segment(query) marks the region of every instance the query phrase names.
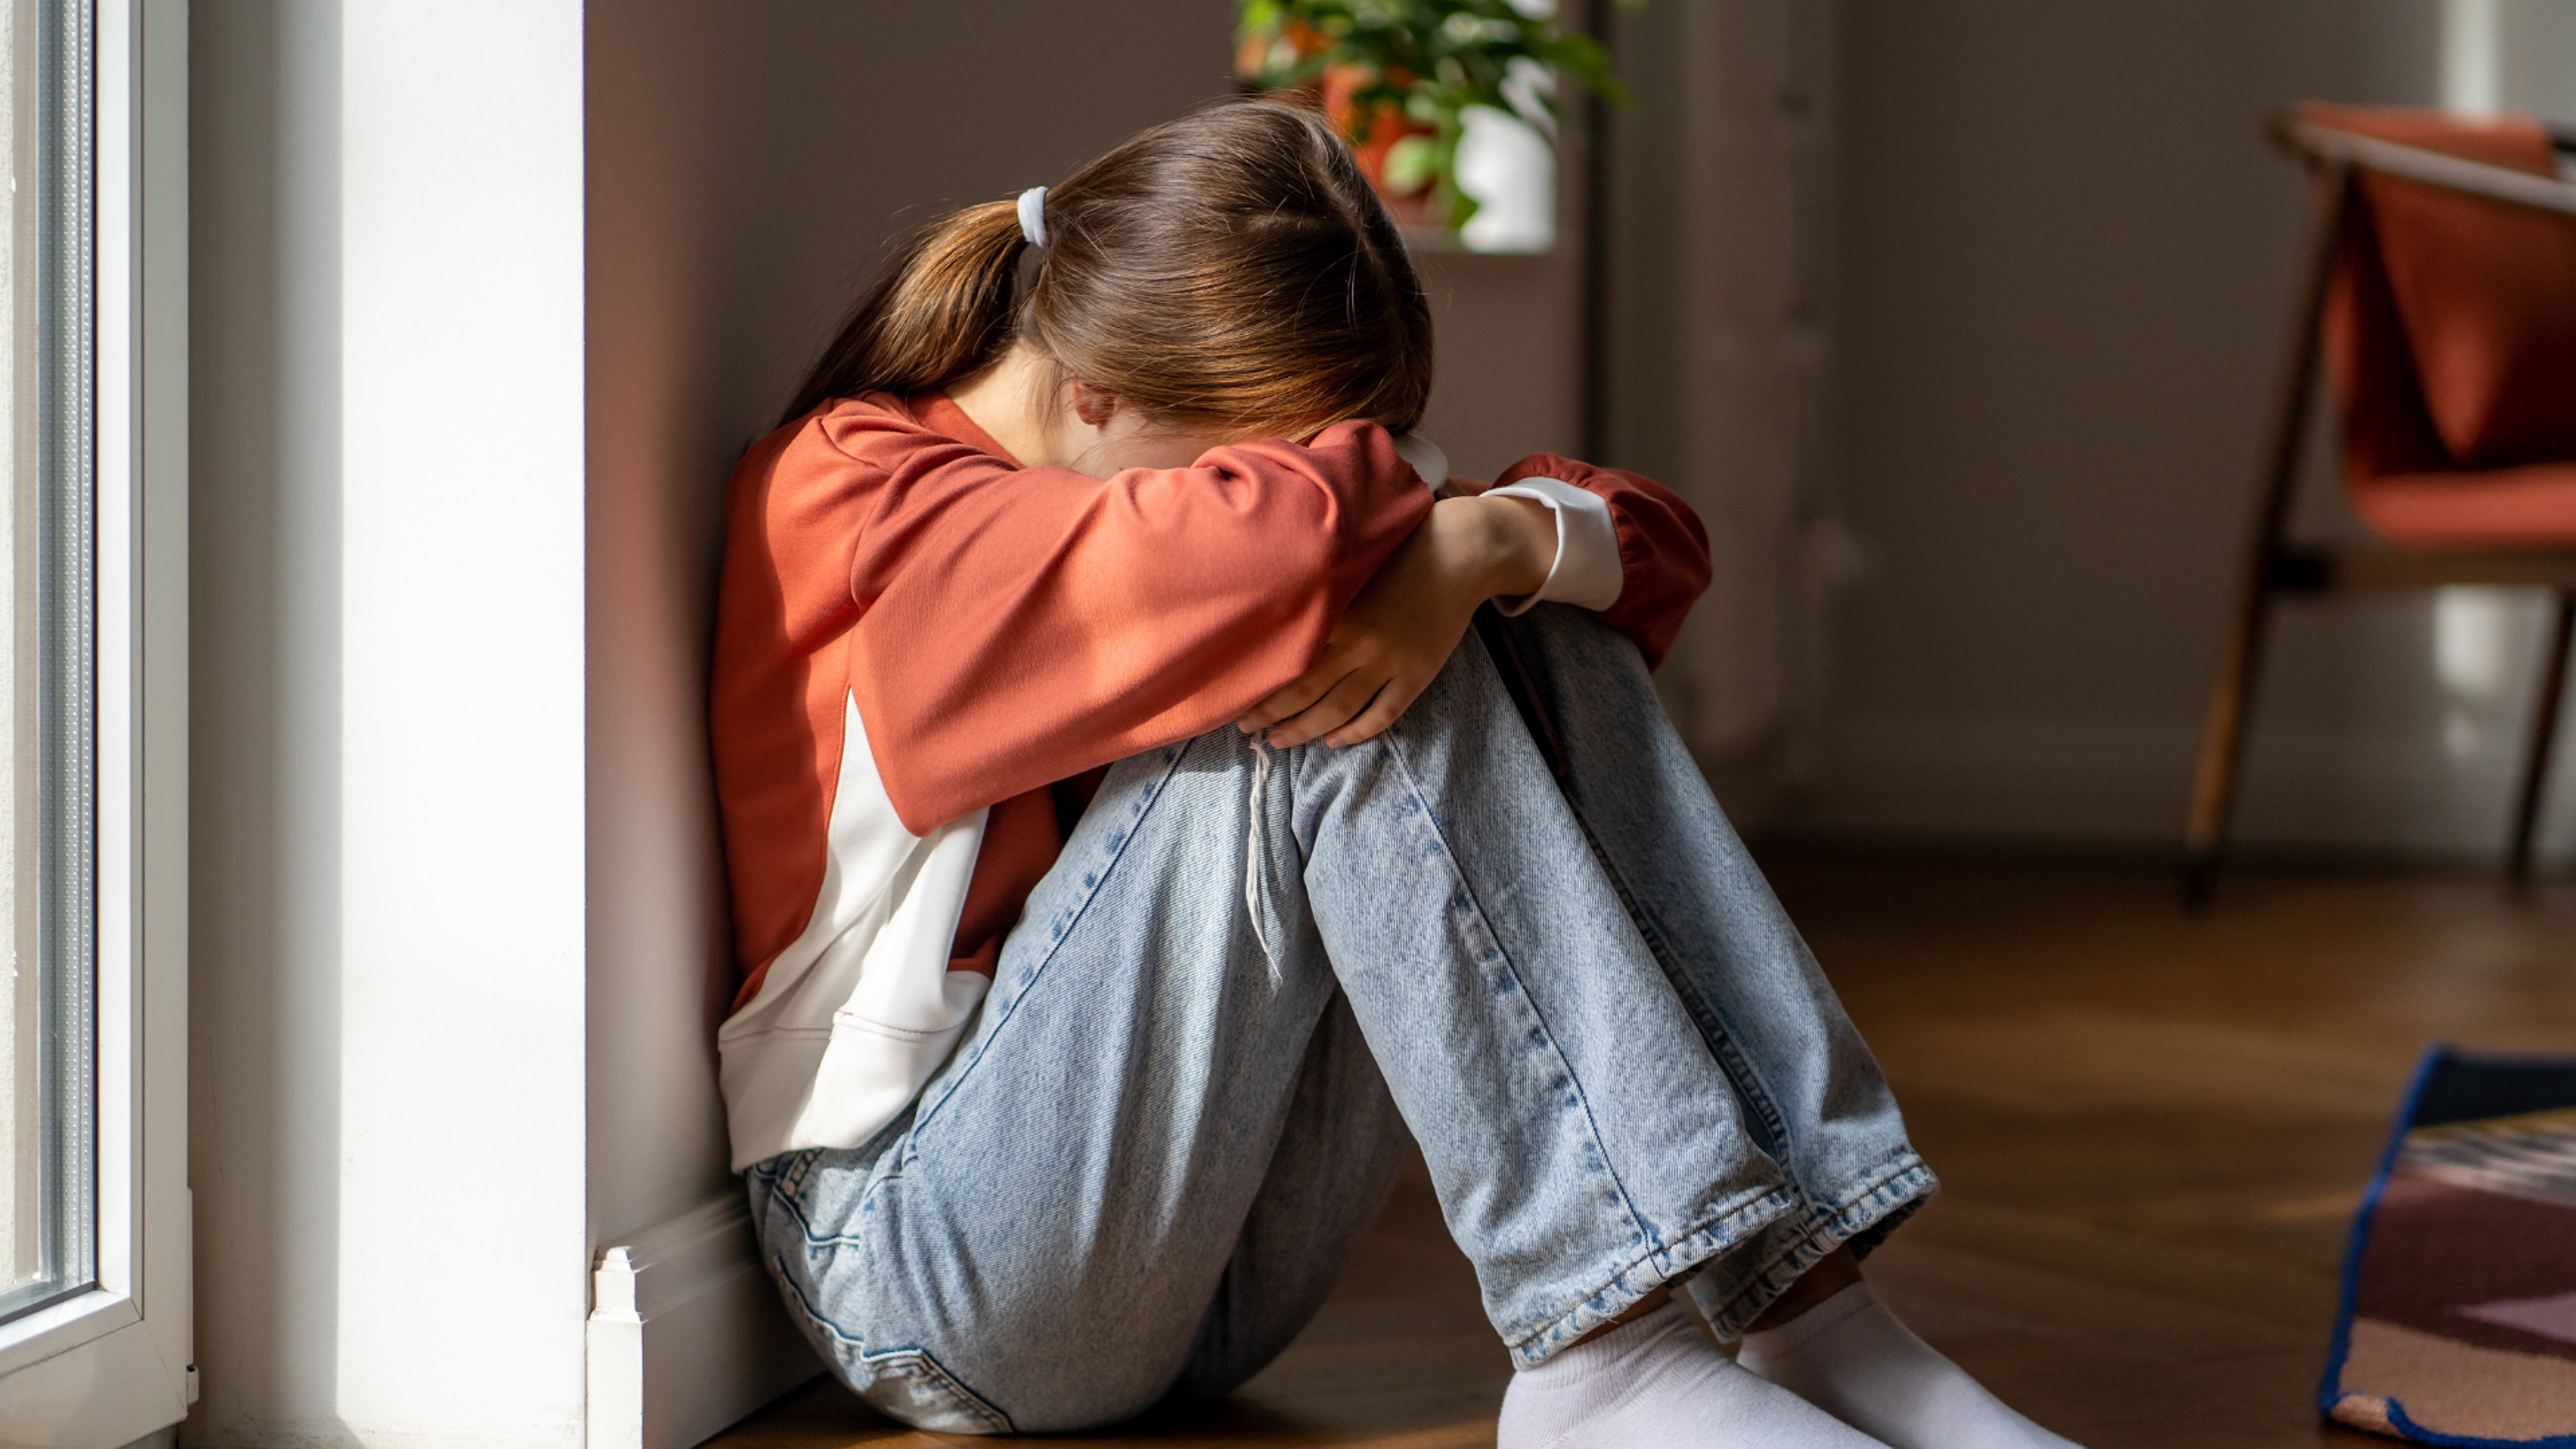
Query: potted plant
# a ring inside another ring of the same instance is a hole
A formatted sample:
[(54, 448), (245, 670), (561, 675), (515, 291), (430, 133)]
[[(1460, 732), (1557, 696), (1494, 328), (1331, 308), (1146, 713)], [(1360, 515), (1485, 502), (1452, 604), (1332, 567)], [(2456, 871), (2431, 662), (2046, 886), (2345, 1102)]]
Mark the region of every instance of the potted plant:
[(1549, 0), (1240, 0), (1236, 71), (1248, 89), (1302, 92), (1314, 98), (1352, 141), (1360, 162), (1398, 222), (1456, 234), (1475, 214), (1478, 202), (1458, 185), (1457, 158), (1470, 107), (1491, 107), (1552, 138), (1556, 124), (1555, 93), (1559, 77), (1568, 77), (1617, 102), (1625, 97), (1597, 40), (1561, 27)]

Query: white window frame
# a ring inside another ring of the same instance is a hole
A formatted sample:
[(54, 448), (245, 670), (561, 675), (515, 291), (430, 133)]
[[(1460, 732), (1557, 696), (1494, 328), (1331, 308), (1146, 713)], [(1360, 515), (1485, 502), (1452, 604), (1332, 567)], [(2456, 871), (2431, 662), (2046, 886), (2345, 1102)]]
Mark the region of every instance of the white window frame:
[(128, 1445), (179, 1421), (194, 1398), (190, 1203), (186, 1178), (187, 782), (187, 0), (94, 0), (96, 747), (96, 1285), (0, 1327), (0, 1421), (12, 1446)]

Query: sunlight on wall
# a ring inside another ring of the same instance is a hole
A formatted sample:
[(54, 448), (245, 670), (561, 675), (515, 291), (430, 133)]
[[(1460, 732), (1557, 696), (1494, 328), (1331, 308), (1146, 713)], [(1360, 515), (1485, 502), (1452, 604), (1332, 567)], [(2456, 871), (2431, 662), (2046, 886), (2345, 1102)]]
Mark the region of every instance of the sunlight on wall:
[(2516, 671), (2507, 656), (2514, 618), (2513, 597), (2493, 588), (2452, 587), (2436, 590), (2433, 602), (2432, 652), (2435, 672), (2446, 697), (2442, 729), (2442, 750), (2447, 758), (2460, 762), (2478, 755), (2486, 741), (2480, 721), (2490, 713), (2478, 706), (2494, 704)]
[[(2436, 590), (2433, 602), (2432, 652), (2435, 671), (2445, 696), (2441, 736), (2444, 755), (2454, 761), (2466, 761), (2481, 752), (2480, 705), (2491, 703), (2504, 687), (2509, 672), (2505, 655), (2513, 615), (2508, 599), (2493, 589), (2453, 587)], [(2440, 98), (2445, 108), (2490, 113), (2498, 108), (2501, 64), (2500, 32), (2497, 0), (2442, 0)]]
[(2449, 109), (2491, 113), (2499, 108), (2501, 54), (2498, 0), (2443, 0), (2441, 27), (2442, 60), (2440, 74), (2442, 104)]

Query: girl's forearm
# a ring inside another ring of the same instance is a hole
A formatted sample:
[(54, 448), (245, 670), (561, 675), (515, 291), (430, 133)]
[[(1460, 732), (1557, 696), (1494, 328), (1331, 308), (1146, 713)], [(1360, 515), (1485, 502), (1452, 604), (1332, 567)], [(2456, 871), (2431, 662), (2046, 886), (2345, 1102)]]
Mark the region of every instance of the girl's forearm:
[(1525, 498), (1462, 496), (1444, 499), (1435, 505), (1430, 526), (1452, 536), (1463, 557), (1459, 575), (1479, 603), (1488, 598), (1520, 596), (1537, 592), (1545, 584), (1557, 557), (1558, 535), (1554, 514), (1546, 505)]

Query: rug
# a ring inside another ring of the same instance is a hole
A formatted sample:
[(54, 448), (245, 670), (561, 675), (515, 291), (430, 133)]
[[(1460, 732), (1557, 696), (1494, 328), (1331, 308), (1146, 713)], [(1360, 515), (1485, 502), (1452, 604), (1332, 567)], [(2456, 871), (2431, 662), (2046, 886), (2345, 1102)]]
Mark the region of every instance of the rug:
[(2480, 1056), (2436, 1045), (2421, 1062), (2388, 1147), (2363, 1201), (2347, 1257), (2334, 1339), (2319, 1398), (2325, 1415), (2347, 1425), (2419, 1443), (2460, 1446), (2543, 1446), (2576, 1449), (2576, 1060)]

